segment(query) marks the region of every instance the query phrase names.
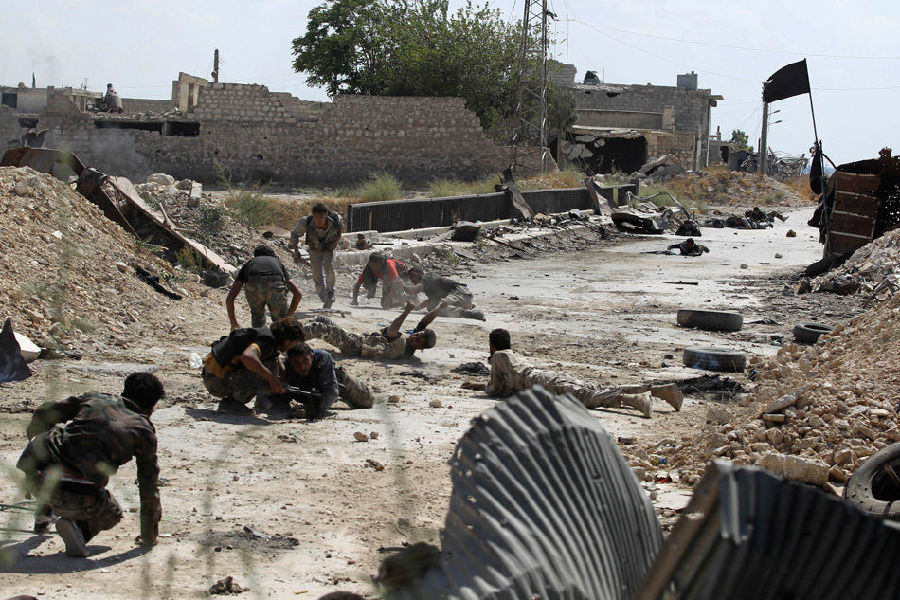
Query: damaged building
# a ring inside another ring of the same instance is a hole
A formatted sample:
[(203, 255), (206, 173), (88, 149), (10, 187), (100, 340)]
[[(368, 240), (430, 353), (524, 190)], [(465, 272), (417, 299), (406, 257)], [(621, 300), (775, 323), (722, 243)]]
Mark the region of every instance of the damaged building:
[(582, 83), (575, 83), (575, 65), (556, 65), (552, 78), (555, 84), (570, 91), (575, 101), (576, 121), (558, 140), (552, 149), (558, 163), (574, 163), (589, 173), (635, 172), (652, 157), (668, 154), (677, 157), (685, 168), (699, 169), (709, 164), (709, 141), (711, 108), (724, 97), (712, 94), (711, 89), (699, 89), (696, 73), (677, 75), (676, 86), (668, 86), (603, 83), (593, 71), (588, 71)]
[[(282, 184), (344, 184), (362, 179), (375, 172), (389, 172), (408, 182), (422, 182), (439, 176), (475, 179), (503, 169), (510, 151), (486, 138), (475, 114), (466, 109), (462, 98), (423, 97), (336, 96), (332, 102), (303, 101), (287, 93), (272, 92), (264, 85), (212, 82), (180, 72), (169, 100), (122, 99), (123, 114), (112, 114), (96, 110), (101, 94), (73, 88), (3, 87), (0, 109), (0, 135), (7, 148), (23, 145), (41, 145), (77, 152), (82, 160), (100, 170), (142, 180), (154, 172), (165, 172), (177, 177), (215, 183), (227, 172), (235, 182), (273, 181)], [(40, 132), (43, 139), (26, 140)]]

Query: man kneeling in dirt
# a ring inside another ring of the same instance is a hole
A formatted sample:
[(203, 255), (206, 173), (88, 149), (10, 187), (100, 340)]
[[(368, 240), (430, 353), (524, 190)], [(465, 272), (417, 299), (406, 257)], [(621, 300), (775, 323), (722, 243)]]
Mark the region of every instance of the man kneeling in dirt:
[(292, 316), (275, 321), (270, 328), (245, 328), (237, 329), (213, 343), (210, 352), (205, 359), (202, 375), (203, 381), (209, 393), (220, 399), (218, 411), (245, 414), (252, 412), (246, 405), (255, 396), (266, 396), (267, 390), (276, 394), (284, 393), (284, 387), (279, 377), (278, 352), (285, 352), (295, 345), (304, 341), (305, 337), (303, 326)]
[(435, 332), (428, 327), (447, 305), (447, 301), (441, 301), (435, 309), (425, 315), (409, 334), (403, 333), (401, 328), (406, 318), (415, 307), (412, 302), (407, 302), (402, 313), (387, 327), (375, 333), (367, 334), (353, 334), (339, 327), (329, 318), (320, 316), (304, 324), (304, 329), (307, 339), (318, 338), (338, 348), (343, 355), (392, 360), (412, 356), (416, 350), (432, 348), (436, 345), (437, 337)]
[(377, 289), (378, 281), (381, 280), (383, 285), (381, 303), (381, 308), (392, 308), (403, 303), (402, 296), (404, 283), (407, 279), (408, 267), (402, 262), (393, 258), (389, 258), (381, 252), (373, 252), (369, 257), (368, 261), (353, 288), (351, 304), (357, 306), (360, 287), (365, 287), (367, 294), (367, 298), (373, 298)]
[(652, 395), (663, 399), (677, 411), (682, 407), (683, 395), (674, 383), (656, 386), (644, 385), (624, 386), (616, 388), (603, 388), (562, 373), (537, 369), (511, 350), (510, 333), (503, 329), (494, 329), (489, 336), (491, 373), (488, 384), (465, 382), (462, 389), (484, 391), (492, 396), (505, 397), (537, 385), (554, 394), (570, 393), (588, 408), (614, 408), (629, 407), (640, 411), (647, 419), (652, 416)]
[(424, 273), (421, 268), (415, 267), (408, 270), (408, 277), (412, 284), (404, 287), (405, 293), (412, 297), (423, 292), (427, 299), (416, 308), (432, 310), (438, 305), (440, 301), (446, 299), (448, 306), (443, 312), (443, 316), (467, 318), (485, 320), (484, 313), (478, 310), (473, 310), (473, 296), (465, 284), (447, 278)]
[(314, 350), (302, 342), (288, 350), (285, 357), (282, 378), (285, 383), (293, 388), (306, 393), (301, 396), (291, 396), (292, 389), (287, 394), (270, 398), (276, 402), (294, 399), (303, 404), (305, 419), (314, 420), (322, 419), (338, 397), (353, 409), (371, 408), (373, 404), (373, 396), (365, 384), (346, 373), (342, 367), (335, 367), (333, 359), (327, 351), (319, 349)]
[(151, 373), (133, 373), (126, 378), (121, 396), (94, 392), (71, 397), (61, 402), (47, 402), (37, 408), (27, 428), (28, 443), (16, 466), (25, 473), (27, 492), (38, 498), (34, 532), (41, 535), (47, 531), (53, 517), (57, 517), (56, 530), (64, 540), (66, 555), (87, 556), (85, 543), (101, 532), (113, 527), (122, 519), (123, 511), (115, 498), (105, 487), (117, 468), (135, 458), (140, 501), (140, 543), (149, 546), (156, 544), (161, 510), (158, 489), (157, 440), (150, 417), (158, 400), (164, 396), (163, 384)]

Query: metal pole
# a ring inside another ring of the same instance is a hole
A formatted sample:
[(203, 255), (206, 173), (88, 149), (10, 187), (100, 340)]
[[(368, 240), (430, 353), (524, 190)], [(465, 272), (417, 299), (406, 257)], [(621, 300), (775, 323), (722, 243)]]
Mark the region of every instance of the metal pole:
[(768, 118), (768, 103), (763, 101), (762, 126), (759, 154), (759, 168), (758, 172), (761, 174), (765, 174), (766, 162), (767, 132)]
[(811, 91), (811, 87), (810, 86), (809, 98), (814, 129), (814, 134), (816, 145), (819, 146), (819, 150), (821, 153), (821, 146), (819, 145), (820, 141), (818, 137), (813, 102)]
[(213, 79), (213, 82), (218, 82), (219, 74), (219, 50), (215, 48), (214, 53), (214, 62), (212, 75)]
[(540, 129), (541, 173), (547, 172), (549, 160), (548, 133), (547, 80), (547, 56), (548, 42), (547, 21), (548, 15), (547, 4), (547, 0), (543, 0), (542, 4), (541, 39), (540, 108)]

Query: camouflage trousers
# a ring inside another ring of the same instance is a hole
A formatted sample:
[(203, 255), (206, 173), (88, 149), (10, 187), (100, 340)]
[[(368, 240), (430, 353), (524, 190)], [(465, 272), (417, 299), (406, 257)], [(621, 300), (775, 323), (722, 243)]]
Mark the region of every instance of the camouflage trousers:
[(346, 373), (343, 367), (335, 367), (335, 372), (340, 391), (339, 398), (352, 408), (357, 409), (363, 409), (372, 408), (374, 401), (374, 397), (366, 384)]
[(329, 250), (317, 250), (309, 249), (309, 255), (311, 268), (311, 272), (316, 292), (322, 302), (327, 302), (334, 298), (335, 272), (333, 266), (333, 251)]
[[(239, 368), (230, 372), (225, 379), (218, 378), (204, 368), (202, 375), (204, 385), (212, 396), (219, 398), (230, 397), (242, 404), (246, 404), (250, 400), (261, 393), (265, 394), (269, 388), (268, 382), (258, 375), (244, 368)], [(274, 373), (278, 373), (279, 367), (277, 359), (273, 358), (261, 361), (265, 367)]]
[(303, 327), (306, 335), (306, 339), (320, 339), (337, 348), (343, 354), (350, 356), (360, 356), (362, 352), (362, 336), (348, 332), (338, 326), (329, 318), (323, 316), (319, 316), (314, 319), (306, 323)]
[(280, 276), (259, 277), (249, 277), (243, 288), (251, 313), (251, 326), (255, 328), (262, 327), (266, 325), (265, 313), (267, 306), (273, 321), (287, 316), (288, 306), (288, 291), (284, 281)]
[(553, 371), (545, 371), (530, 367), (523, 372), (525, 389), (538, 384), (549, 392), (557, 394), (569, 393), (581, 402), (587, 408), (617, 408), (622, 406), (622, 396), (636, 394), (650, 391), (651, 385), (631, 385), (612, 388), (601, 387), (570, 376), (566, 374)]
[[(443, 298), (448, 302), (448, 306), (441, 312), (441, 316), (459, 318), (470, 318), (484, 320), (484, 315), (482, 311), (473, 309), (473, 295), (465, 286), (461, 286)], [(425, 308), (429, 311), (434, 310), (438, 305), (442, 299), (435, 298), (429, 300)]]
[[(123, 511), (117, 500), (107, 489), (88, 484), (63, 481), (57, 484), (46, 501), (39, 501), (35, 514), (35, 523), (49, 522), (52, 516), (74, 520), (79, 527), (86, 542), (102, 531), (112, 529), (123, 518)], [(40, 499), (42, 479), (37, 479), (32, 494)]]

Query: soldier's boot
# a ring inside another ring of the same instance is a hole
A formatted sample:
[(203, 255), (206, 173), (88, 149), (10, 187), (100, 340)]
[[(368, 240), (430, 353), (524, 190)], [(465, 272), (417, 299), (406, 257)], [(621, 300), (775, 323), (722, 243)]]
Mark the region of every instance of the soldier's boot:
[(673, 407), (675, 411), (679, 411), (683, 403), (683, 394), (676, 384), (672, 383), (671, 384), (652, 386), (650, 389), (650, 394), (663, 400)]
[(83, 557), (87, 556), (86, 545), (85, 539), (80, 527), (74, 520), (63, 518), (59, 518), (56, 523), (56, 530), (63, 539), (65, 546), (65, 553), (69, 556)]
[(246, 415), (254, 413), (249, 407), (230, 396), (226, 396), (220, 400), (217, 408), (217, 412), (235, 414), (242, 414)]
[(52, 520), (51, 516), (41, 515), (36, 515), (34, 519), (33, 529), (33, 533), (37, 535), (43, 535), (48, 533)]
[(638, 394), (621, 394), (619, 397), (620, 405), (626, 407), (633, 408), (643, 413), (644, 418), (652, 418), (652, 401), (650, 391)]

